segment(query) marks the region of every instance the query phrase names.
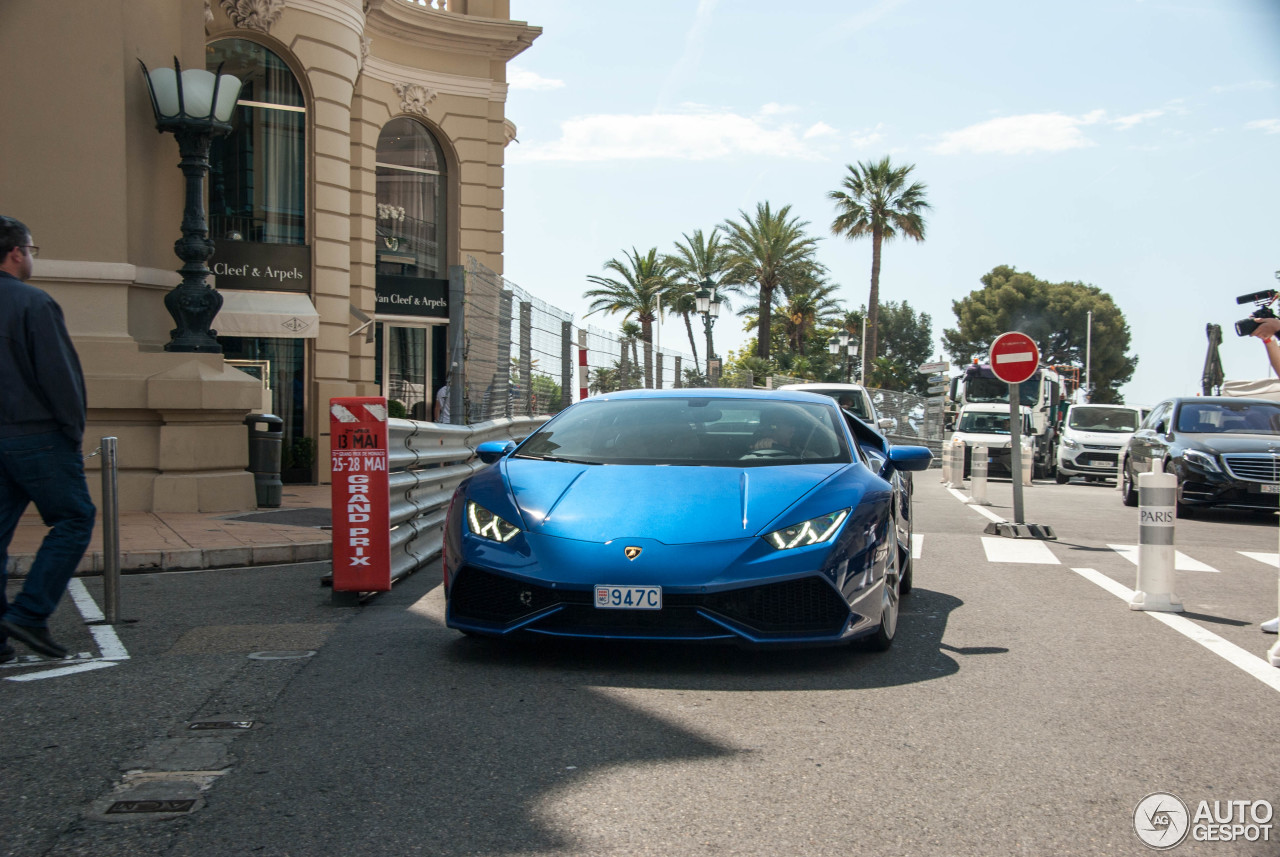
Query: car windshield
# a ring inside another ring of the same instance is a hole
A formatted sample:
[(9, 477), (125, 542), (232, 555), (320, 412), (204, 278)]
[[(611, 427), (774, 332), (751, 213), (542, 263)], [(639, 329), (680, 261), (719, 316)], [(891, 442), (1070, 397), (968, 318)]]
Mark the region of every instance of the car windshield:
[(868, 411), (864, 392), (846, 389), (830, 388), (818, 388), (808, 387), (803, 391), (827, 396), (836, 400), (842, 409), (850, 411), (864, 421), (870, 423), (873, 419)]
[(1010, 434), (1009, 420), (1009, 414), (967, 412), (960, 415), (957, 431), (965, 433), (984, 434)]
[(1179, 412), (1176, 427), (1179, 432), (1200, 433), (1230, 433), (1275, 435), (1280, 434), (1280, 403), (1196, 403), (1184, 403)]
[(733, 398), (656, 398), (592, 399), (568, 409), (530, 436), (520, 447), (514, 457), (606, 465), (623, 464), (741, 467), (807, 463), (849, 463), (850, 455), (833, 408), (819, 404)]
[(1073, 407), (1068, 418), (1068, 427), (1083, 431), (1129, 433), (1135, 431), (1138, 425), (1138, 414), (1136, 410), (1090, 407)]

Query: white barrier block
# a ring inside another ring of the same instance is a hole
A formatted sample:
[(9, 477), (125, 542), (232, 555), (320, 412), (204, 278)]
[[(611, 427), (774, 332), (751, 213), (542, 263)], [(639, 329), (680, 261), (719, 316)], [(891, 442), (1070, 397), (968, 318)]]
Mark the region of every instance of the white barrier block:
[(1175, 551), (1174, 544), (1176, 513), (1177, 479), (1173, 474), (1159, 473), (1139, 474), (1139, 554), (1137, 580), (1130, 606), (1133, 610), (1172, 612), (1183, 612), (1184, 608), (1174, 590), (1175, 568)]
[(989, 449), (984, 446), (975, 446), (972, 451), (970, 468), (971, 486), (971, 502), (980, 505), (992, 505), (987, 498), (988, 468)]

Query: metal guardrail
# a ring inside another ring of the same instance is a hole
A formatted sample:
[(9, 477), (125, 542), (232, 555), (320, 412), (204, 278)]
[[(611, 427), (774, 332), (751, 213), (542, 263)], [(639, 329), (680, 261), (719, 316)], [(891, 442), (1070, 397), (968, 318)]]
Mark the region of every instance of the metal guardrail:
[(401, 419), (387, 419), (388, 452), (390, 547), (391, 578), (395, 581), (416, 571), (440, 555), (443, 543), (443, 531), (450, 501), (457, 486), (473, 473), (487, 466), (476, 457), (475, 450), (481, 443), (497, 440), (521, 441), (550, 418), (546, 415), (497, 419), (468, 426), (458, 426)]

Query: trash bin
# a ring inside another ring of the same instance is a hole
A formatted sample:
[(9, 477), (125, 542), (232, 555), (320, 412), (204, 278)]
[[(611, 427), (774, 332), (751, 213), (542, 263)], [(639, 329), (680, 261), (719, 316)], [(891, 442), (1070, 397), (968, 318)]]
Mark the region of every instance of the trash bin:
[(280, 417), (269, 414), (252, 414), (244, 418), (244, 422), (249, 428), (249, 463), (247, 468), (254, 476), (257, 505), (261, 507), (278, 507), (282, 505), (283, 488), (280, 476), (283, 439), (283, 421)]

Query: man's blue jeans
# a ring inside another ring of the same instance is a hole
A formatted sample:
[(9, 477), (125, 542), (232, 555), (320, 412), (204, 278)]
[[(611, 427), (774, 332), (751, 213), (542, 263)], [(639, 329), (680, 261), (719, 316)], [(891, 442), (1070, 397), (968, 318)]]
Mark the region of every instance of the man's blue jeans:
[[(61, 432), (0, 438), (0, 616), (12, 623), (29, 627), (44, 628), (50, 615), (54, 612), (90, 541), (96, 512), (87, 488), (82, 453), (78, 445)], [(46, 526), (50, 527), (27, 574), (21, 591), (10, 604), (6, 598), (8, 549), (18, 522), (29, 503), (34, 503)]]

